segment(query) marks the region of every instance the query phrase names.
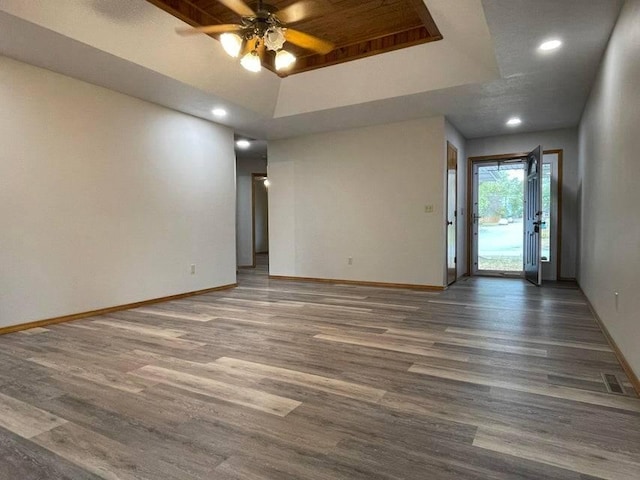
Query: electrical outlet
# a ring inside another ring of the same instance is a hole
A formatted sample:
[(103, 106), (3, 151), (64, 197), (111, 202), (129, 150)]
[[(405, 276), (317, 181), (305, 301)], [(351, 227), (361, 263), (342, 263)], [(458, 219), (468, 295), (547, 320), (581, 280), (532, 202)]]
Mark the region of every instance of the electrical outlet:
[(425, 213), (433, 213), (434, 209), (434, 206), (431, 204), (427, 205), (425, 205)]
[(191, 264), (190, 269), (191, 274), (194, 275), (196, 272), (196, 266), (195, 264)]
[(353, 257), (348, 257), (348, 265), (352, 265), (353, 263)]

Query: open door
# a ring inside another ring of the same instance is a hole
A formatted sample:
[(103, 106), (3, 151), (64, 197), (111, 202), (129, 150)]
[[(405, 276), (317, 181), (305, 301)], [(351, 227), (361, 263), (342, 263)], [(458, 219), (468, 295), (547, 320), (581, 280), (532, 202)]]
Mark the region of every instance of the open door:
[(540, 228), (543, 223), (542, 218), (542, 190), (541, 186), (542, 156), (542, 148), (539, 146), (527, 155), (527, 179), (525, 196), (525, 221), (524, 244), (524, 266), (525, 278), (532, 283), (536, 285), (541, 285), (542, 281)]
[(447, 284), (450, 285), (456, 281), (457, 277), (457, 149), (447, 141)]

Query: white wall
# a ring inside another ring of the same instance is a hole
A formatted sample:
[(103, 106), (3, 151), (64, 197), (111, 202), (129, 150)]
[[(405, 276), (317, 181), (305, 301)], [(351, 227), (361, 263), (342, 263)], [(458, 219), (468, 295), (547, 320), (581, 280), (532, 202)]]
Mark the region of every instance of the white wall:
[(545, 131), (467, 140), (467, 157), (471, 157), (514, 153), (529, 152), (540, 144), (544, 150), (563, 149), (562, 224), (561, 271), (562, 278), (576, 278), (577, 249), (578, 193), (578, 133), (576, 128)]
[(252, 204), (251, 195), (252, 195), (251, 184), (252, 180), (251, 173), (266, 173), (267, 170), (266, 161), (262, 156), (257, 157), (245, 156), (238, 156), (237, 165), (237, 187), (236, 191), (237, 201), (236, 223), (237, 227), (236, 241), (237, 249), (237, 266), (250, 266), (253, 264), (252, 235)]
[(281, 81), (279, 97), (275, 112), (275, 118), (355, 105), (430, 91), (442, 90), (462, 85), (488, 82), (500, 78), (493, 41), (481, 0), (428, 0), (428, 8), (443, 36), (442, 40), (400, 49), (286, 77)]
[[(239, 62), (225, 53), (220, 43), (205, 35), (184, 37), (176, 35), (175, 28), (187, 26), (184, 22), (144, 0), (67, 0), (45, 1), (0, 0), (0, 51), (6, 51), (8, 55), (79, 78), (92, 79), (115, 88), (138, 92), (135, 83), (153, 83), (153, 87), (162, 92), (139, 92), (150, 98), (177, 104), (209, 119), (212, 103), (220, 101), (228, 108), (231, 118), (247, 115), (239, 105), (249, 110), (254, 117), (258, 115), (271, 118), (274, 112), (280, 87), (280, 78), (266, 69), (247, 76)], [(138, 69), (134, 74), (122, 75), (127, 65), (106, 58), (98, 53), (104, 52), (162, 75), (165, 81)], [(182, 88), (178, 94), (173, 86), (165, 88), (167, 78), (198, 90)], [(16, 32), (12, 31), (16, 22), (9, 19), (9, 15), (25, 20)], [(73, 52), (72, 61), (66, 61), (69, 51)], [(178, 101), (172, 97), (187, 94)], [(61, 36), (52, 36), (49, 31), (57, 32)], [(78, 48), (75, 42), (79, 42), (86, 48)], [(10, 37), (1, 38), (8, 30)], [(39, 30), (34, 26), (42, 26), (45, 30)]]
[[(457, 272), (457, 276), (460, 277), (466, 273), (467, 258), (467, 249), (466, 245), (467, 241), (466, 222), (467, 208), (466, 204), (467, 178), (467, 169), (466, 140), (460, 133), (448, 120), (445, 124), (445, 132), (446, 140), (452, 144), (457, 149), (458, 153), (457, 190)], [(445, 160), (446, 158), (446, 144), (445, 146)]]
[[(230, 129), (0, 56), (0, 220), (0, 327), (235, 283), (234, 246), (234, 172), (233, 134)], [(190, 275), (190, 264), (196, 264), (196, 275)]]
[[(438, 117), (357, 129), (313, 135), (269, 142), (269, 190), (270, 274), (279, 275), (442, 286), (444, 282), (445, 251), (444, 206), (444, 117)], [(425, 213), (425, 204), (434, 204), (434, 213)], [(348, 257), (353, 257), (353, 265), (348, 265)]]
[[(640, 264), (640, 133), (640, 61), (640, 0), (626, 1), (612, 36), (580, 124), (580, 190), (582, 202), (581, 213), (579, 270), (578, 277), (581, 286), (636, 374), (640, 376), (640, 297), (638, 293), (638, 268)], [(617, 304), (614, 292), (619, 292)]]

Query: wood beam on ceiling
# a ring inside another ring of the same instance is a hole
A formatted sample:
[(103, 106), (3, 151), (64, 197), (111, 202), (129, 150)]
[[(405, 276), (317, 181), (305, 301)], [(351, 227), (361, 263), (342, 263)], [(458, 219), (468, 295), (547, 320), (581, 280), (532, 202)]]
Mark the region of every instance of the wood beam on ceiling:
[(374, 39), (364, 41), (349, 45), (336, 48), (335, 50), (326, 55), (314, 54), (298, 58), (294, 73), (298, 73), (341, 63), (371, 56), (438, 40), (438, 39), (430, 37), (428, 31), (422, 26)]
[[(285, 72), (279, 72), (275, 71), (273, 55), (266, 54), (262, 56), (264, 67), (282, 77), (342, 63), (417, 45), (440, 40), (443, 38), (435, 22), (428, 9), (422, 0), (398, 0), (406, 5), (406, 9), (414, 13), (415, 17), (402, 27), (398, 25), (395, 31), (380, 32), (380, 28), (375, 36), (370, 33), (354, 31), (348, 39), (331, 52), (325, 55), (302, 50), (296, 47), (292, 51), (298, 58), (293, 68)], [(226, 18), (221, 19), (189, 0), (146, 0), (154, 5), (193, 26), (215, 25), (228, 22)], [(296, 28), (304, 30), (304, 21), (296, 23)], [(330, 26), (329, 30), (345, 26), (342, 24)], [(210, 36), (217, 38), (216, 34)], [(308, 32), (314, 34), (313, 30)]]
[(422, 0), (405, 0), (416, 12), (420, 18), (423, 24), (429, 33), (429, 35), (435, 39), (437, 38), (439, 40), (443, 38), (434, 20), (425, 4)]
[(147, 0), (148, 2), (169, 13), (179, 19), (193, 26), (201, 26), (219, 24), (223, 23), (222, 21), (204, 10), (193, 4), (187, 0)]

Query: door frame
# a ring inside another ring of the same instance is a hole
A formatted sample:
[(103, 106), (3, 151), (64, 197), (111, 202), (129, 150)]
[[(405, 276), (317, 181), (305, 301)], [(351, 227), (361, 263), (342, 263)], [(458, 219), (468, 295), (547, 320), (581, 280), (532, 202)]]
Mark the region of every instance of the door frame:
[[(447, 158), (445, 198), (445, 272), (445, 284), (448, 285), (455, 283), (458, 277), (458, 265), (457, 261), (458, 245), (458, 168), (458, 149), (451, 143), (447, 140)], [(455, 153), (455, 189), (454, 194), (455, 198), (453, 222), (454, 234), (456, 240), (455, 245), (455, 278), (449, 283), (449, 230), (448, 226), (449, 186), (449, 176), (450, 152)]]
[[(467, 168), (467, 187), (466, 196), (467, 200), (466, 243), (466, 254), (467, 260), (465, 276), (471, 276), (473, 229), (472, 223), (473, 219), (472, 210), (473, 212), (473, 168), (475, 163), (480, 163), (490, 161), (494, 161), (518, 159), (526, 160), (530, 152), (521, 152), (517, 153), (492, 155), (468, 157)], [(558, 281), (562, 280), (561, 269), (562, 225), (562, 204), (563, 182), (563, 149), (549, 149), (543, 151), (542, 156), (549, 154), (557, 154), (558, 167), (557, 180), (558, 184), (557, 191), (557, 225), (556, 242), (557, 248), (556, 256), (557, 260), (556, 271), (556, 277)]]
[(254, 268), (256, 267), (256, 250), (255, 246), (256, 232), (256, 200), (255, 202), (256, 193), (255, 195), (256, 179), (259, 177), (267, 177), (267, 173), (251, 173), (251, 202), (252, 224), (252, 263), (251, 267)]

